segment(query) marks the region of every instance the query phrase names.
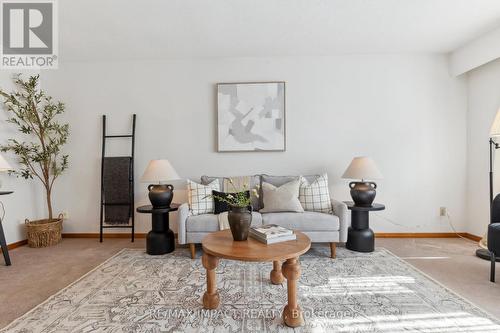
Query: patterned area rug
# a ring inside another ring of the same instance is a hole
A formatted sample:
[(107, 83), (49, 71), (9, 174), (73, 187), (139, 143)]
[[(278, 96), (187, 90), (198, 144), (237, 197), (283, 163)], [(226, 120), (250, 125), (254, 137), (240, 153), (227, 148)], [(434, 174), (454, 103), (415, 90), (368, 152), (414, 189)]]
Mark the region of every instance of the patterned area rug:
[[(1, 332), (91, 332), (95, 331), (116, 332), (289, 332), (294, 330), (283, 326), (280, 315), (286, 300), (286, 285), (271, 285), (269, 279), (272, 263), (249, 263), (221, 260), (217, 272), (217, 282), (221, 299), (219, 310), (202, 310), (201, 297), (205, 289), (205, 272), (199, 259), (191, 261), (185, 249), (176, 250), (173, 254), (161, 256), (149, 256), (140, 250), (125, 249), (77, 281), (8, 326)], [(314, 248), (301, 258), (302, 274), (298, 288), (299, 304), (303, 308), (306, 325), (294, 331), (301, 332), (500, 332), (500, 322), (483, 311), (432, 280), (410, 265), (383, 249), (377, 249), (374, 253), (362, 254), (339, 248), (337, 260), (328, 259), (328, 249)]]

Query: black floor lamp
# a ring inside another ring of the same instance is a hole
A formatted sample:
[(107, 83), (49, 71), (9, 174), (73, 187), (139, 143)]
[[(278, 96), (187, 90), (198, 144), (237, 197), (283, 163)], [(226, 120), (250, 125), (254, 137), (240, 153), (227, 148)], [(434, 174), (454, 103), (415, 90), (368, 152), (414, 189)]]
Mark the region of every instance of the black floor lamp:
[[(494, 222), (492, 219), (493, 216), (492, 211), (493, 206), (492, 206), (494, 198), (493, 195), (493, 162), (495, 151), (500, 148), (500, 144), (495, 142), (490, 136), (489, 143), (489, 147), (490, 151), (489, 152), (489, 189), (490, 211), (490, 224)], [(490, 260), (490, 254), (488, 249), (481, 248), (476, 251), (476, 256), (486, 260)], [(500, 261), (498, 257), (496, 261)], [(495, 222), (500, 222), (499, 220)]]

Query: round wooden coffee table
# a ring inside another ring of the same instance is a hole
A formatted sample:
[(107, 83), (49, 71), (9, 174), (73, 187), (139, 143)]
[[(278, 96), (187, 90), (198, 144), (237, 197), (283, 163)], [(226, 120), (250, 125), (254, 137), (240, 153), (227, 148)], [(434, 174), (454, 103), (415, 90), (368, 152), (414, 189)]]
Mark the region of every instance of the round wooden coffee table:
[[(207, 309), (216, 309), (219, 305), (220, 300), (216, 285), (216, 281), (215, 270), (218, 264), (219, 259), (225, 259), (256, 262), (273, 261), (273, 269), (270, 274), (270, 279), (273, 284), (281, 284), (284, 280), (285, 276), (287, 280), (288, 303), (285, 307), (283, 313), (283, 319), (286, 325), (292, 327), (297, 327), (304, 324), (302, 312), (297, 302), (296, 285), (301, 273), (298, 257), (309, 250), (311, 243), (309, 238), (303, 233), (296, 231), (297, 239), (268, 245), (262, 243), (249, 237), (247, 241), (234, 241), (229, 229), (208, 234), (202, 241), (203, 251), (202, 263), (207, 272), (207, 290), (203, 297), (203, 307)], [(284, 262), (280, 268), (280, 261)]]

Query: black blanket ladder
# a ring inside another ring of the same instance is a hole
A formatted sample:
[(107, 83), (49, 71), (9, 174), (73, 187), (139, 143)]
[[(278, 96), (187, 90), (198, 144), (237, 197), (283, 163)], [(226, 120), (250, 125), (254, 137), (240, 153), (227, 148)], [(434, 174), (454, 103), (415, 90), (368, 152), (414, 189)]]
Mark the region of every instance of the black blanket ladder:
[[(131, 242), (134, 242), (135, 225), (134, 212), (134, 164), (135, 140), (136, 114), (133, 114), (132, 121), (132, 130), (131, 134), (121, 135), (107, 135), (106, 130), (106, 115), (102, 115), (102, 148), (101, 171), (101, 194), (100, 217), (100, 242), (102, 242), (104, 229), (113, 228), (126, 228), (131, 229)], [(131, 152), (130, 156), (126, 156), (112, 157), (106, 156), (106, 143), (107, 139), (119, 139), (126, 138), (131, 140)]]

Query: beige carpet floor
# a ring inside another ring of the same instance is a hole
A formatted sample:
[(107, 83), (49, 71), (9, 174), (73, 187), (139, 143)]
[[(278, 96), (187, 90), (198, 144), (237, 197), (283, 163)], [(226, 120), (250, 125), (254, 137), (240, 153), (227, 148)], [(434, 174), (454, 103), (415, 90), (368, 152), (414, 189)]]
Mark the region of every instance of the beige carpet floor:
[[(51, 248), (37, 249), (22, 247), (11, 251), (12, 267), (0, 266), (0, 328), (26, 312), (75, 280), (123, 248), (145, 248), (144, 239), (140, 239), (133, 243), (126, 239), (107, 239), (101, 244), (95, 239), (64, 239), (62, 243)], [(387, 249), (406, 260), (441, 283), (500, 319), (500, 310), (497, 303), (500, 298), (500, 264), (498, 270), (499, 281), (495, 284), (489, 282), (489, 262), (474, 257), (475, 244), (466, 240), (458, 239), (378, 239), (376, 245)]]

